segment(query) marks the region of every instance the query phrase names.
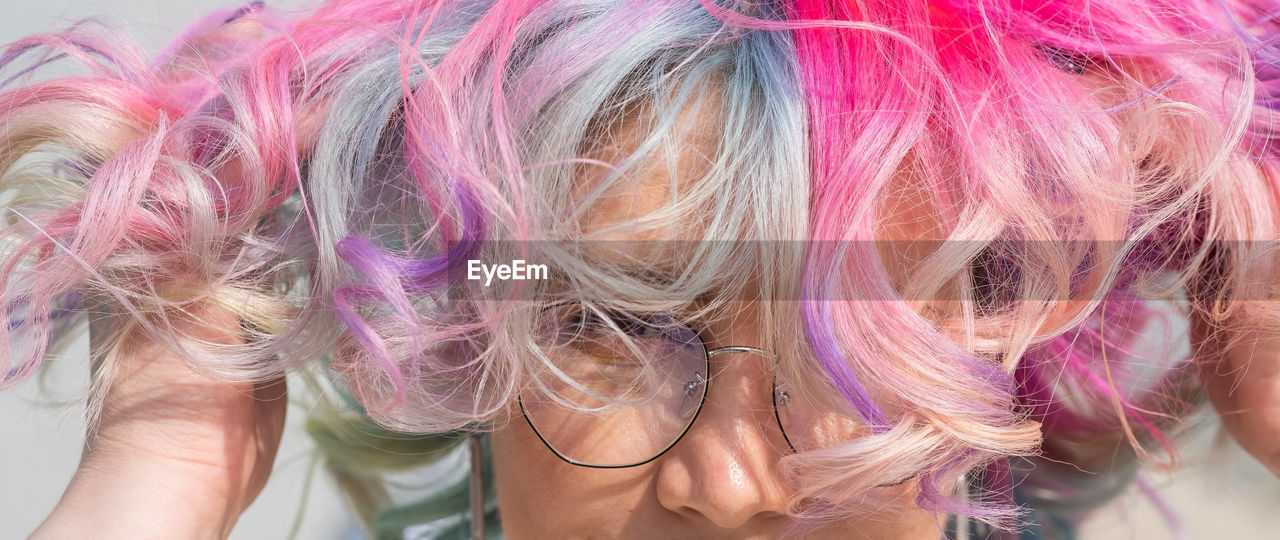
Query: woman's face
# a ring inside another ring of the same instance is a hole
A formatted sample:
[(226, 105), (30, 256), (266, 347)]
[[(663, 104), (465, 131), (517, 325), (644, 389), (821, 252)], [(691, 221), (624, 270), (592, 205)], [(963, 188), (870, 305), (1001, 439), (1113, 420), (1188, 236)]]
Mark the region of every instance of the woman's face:
[[(771, 398), (772, 381), (769, 360), (753, 354), (734, 353), (713, 357), (708, 395), (692, 427), (676, 445), (651, 463), (623, 469), (597, 469), (575, 466), (562, 461), (544, 446), (527, 422), (513, 421), (492, 435), (493, 464), (503, 529), (510, 538), (778, 538), (792, 522), (785, 512), (792, 489), (778, 465), (787, 448), (775, 418)], [(833, 524), (812, 536), (836, 538), (914, 539), (939, 536), (939, 517), (925, 510), (911, 513), (867, 515)], [(709, 348), (737, 345), (759, 346), (764, 330), (750, 321), (757, 319), (754, 305), (743, 305), (736, 317), (726, 318), (701, 330)], [(913, 498), (916, 491), (913, 482), (894, 488), (900, 497)]]
[[(677, 444), (652, 462), (630, 468), (598, 469), (570, 465), (548, 450), (528, 423), (517, 417), (492, 435), (493, 464), (503, 529), (510, 538), (777, 538), (793, 523), (786, 510), (793, 488), (778, 465), (789, 450), (774, 416), (772, 360), (751, 353), (731, 353), (713, 357), (705, 403), (693, 424)], [(600, 240), (621, 240), (637, 237), (623, 224), (661, 208), (672, 200), (670, 169), (658, 166), (643, 170), (631, 188), (608, 192), (586, 212), (583, 230)], [(936, 537), (940, 532), (940, 516), (921, 510), (908, 513), (867, 515), (828, 525), (814, 537), (886, 539)], [(767, 347), (762, 337), (770, 331), (760, 325), (760, 304), (744, 300), (728, 306), (724, 316), (706, 318), (706, 324), (696, 328), (708, 349), (730, 346)], [(706, 112), (693, 109), (680, 116), (678, 137), (689, 151), (680, 154), (677, 173), (683, 178), (698, 178), (716, 149), (714, 119)], [(600, 149), (592, 158), (617, 163), (642, 134), (638, 124), (624, 122), (610, 130), (615, 146)], [(891, 488), (898, 496), (913, 499), (917, 488), (913, 481)], [(689, 231), (688, 223), (656, 238), (679, 238)], [(598, 179), (589, 175), (580, 184), (591, 187)], [(651, 230), (644, 238), (655, 238)]]

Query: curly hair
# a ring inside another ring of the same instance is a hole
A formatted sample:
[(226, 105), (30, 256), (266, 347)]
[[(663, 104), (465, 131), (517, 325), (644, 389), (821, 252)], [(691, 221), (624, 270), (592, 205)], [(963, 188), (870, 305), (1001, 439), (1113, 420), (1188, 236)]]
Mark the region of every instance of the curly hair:
[[(798, 483), (792, 510), (810, 524), (893, 502), (875, 496), (875, 487), (913, 477), (921, 489), (913, 504), (1016, 531), (1028, 505), (1064, 527), (1116, 491), (1115, 476), (1067, 475), (1067, 467), (1108, 467), (1120, 477), (1159, 448), (1172, 462), (1178, 421), (1202, 402), (1190, 360), (1150, 344), (1180, 339), (1177, 318), (1271, 327), (1277, 316), (1254, 281), (1280, 228), (1276, 191), (1279, 4), (1268, 0), (900, 1), (599, 0), (545, 1), (348, 0), (327, 2), (306, 13), (277, 12), (260, 4), (209, 15), (153, 62), (113, 30), (89, 23), (11, 43), (0, 58), (0, 206), (6, 221), (0, 300), (9, 323), (0, 333), (3, 385), (17, 385), (73, 334), (75, 315), (95, 304), (124, 315), (96, 346), (104, 359), (92, 381), (100, 397), (120, 343), (136, 331), (173, 344), (173, 326), (195, 303), (214, 302), (239, 314), (248, 345), (189, 353), (192, 364), (222, 377), (261, 381), (319, 362), (354, 401), (337, 405), (394, 431), (437, 434), (482, 431), (509, 420), (510, 404), (548, 360), (528, 351), (531, 313), (519, 299), (593, 295), (634, 310), (669, 311), (710, 294), (710, 306), (742, 296), (742, 275), (759, 278), (772, 327), (803, 339), (780, 340), (781, 369), (811, 394), (828, 396), (868, 427), (868, 434), (825, 451), (788, 455), (782, 464)], [(701, 244), (674, 281), (634, 275), (623, 265), (562, 247), (596, 238), (582, 224), (583, 212), (611, 192), (630, 189), (649, 170), (673, 171), (666, 205), (626, 224), (637, 238), (670, 239), (670, 223), (698, 222), (673, 237)], [(455, 278), (464, 260), (510, 252), (542, 256), (566, 270), (568, 286), (486, 287)], [(688, 168), (690, 110), (710, 148), (703, 167)], [(78, 63), (85, 73), (36, 81), (31, 74), (62, 58)], [(338, 471), (356, 470), (335, 435), (326, 442)], [(977, 490), (960, 498), (957, 478)], [(348, 475), (353, 485), (377, 475)]]

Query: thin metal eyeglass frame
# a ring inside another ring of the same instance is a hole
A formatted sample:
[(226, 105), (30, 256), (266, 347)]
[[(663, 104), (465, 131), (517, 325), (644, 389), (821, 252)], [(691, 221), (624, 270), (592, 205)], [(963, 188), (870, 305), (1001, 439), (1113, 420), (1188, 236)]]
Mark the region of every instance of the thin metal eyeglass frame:
[[(680, 442), (691, 429), (698, 418), (710, 391), (710, 381), (711, 357), (735, 353), (752, 354), (771, 359), (777, 364), (777, 355), (759, 348), (747, 346), (729, 346), (707, 349), (706, 342), (701, 334), (686, 323), (680, 320), (681, 324), (693, 331), (704, 351), (705, 368), (708, 378), (702, 381), (703, 388), (699, 405), (682, 432), (667, 446), (655, 455), (645, 460), (633, 464), (617, 465), (599, 465), (580, 462), (562, 454), (542, 435), (529, 416), (525, 408), (521, 396), (516, 397), (523, 417), (538, 438), (556, 457), (569, 464), (582, 467), (598, 469), (619, 469), (635, 467), (647, 464), (659, 458)], [(778, 407), (777, 376), (775, 371), (771, 387), (771, 398), (775, 420), (784, 439), (792, 452), (797, 453), (796, 449), (786, 433)]]

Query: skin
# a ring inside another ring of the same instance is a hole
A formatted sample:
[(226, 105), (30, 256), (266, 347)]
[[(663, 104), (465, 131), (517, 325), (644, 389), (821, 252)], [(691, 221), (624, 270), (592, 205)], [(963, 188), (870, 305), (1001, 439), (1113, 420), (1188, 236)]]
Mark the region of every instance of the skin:
[(1206, 330), (1210, 325), (1205, 320), (1198, 318), (1193, 321), (1192, 332), (1196, 345), (1197, 362), (1203, 385), (1225, 428), (1244, 449), (1280, 478), (1280, 339), (1275, 333), (1254, 330), (1212, 333)]
[[(46, 521), (33, 533), (32, 540), (71, 538), (226, 538), (237, 520), (266, 484), (282, 434), (287, 402), (283, 379), (257, 385), (226, 383), (192, 370), (177, 353), (145, 338), (133, 339), (118, 360), (119, 372), (107, 394), (106, 403), (97, 428), (86, 443), (79, 466), (62, 498)], [(177, 326), (191, 336), (182, 343), (198, 340), (222, 344), (241, 343), (234, 313), (209, 306), (197, 306), (190, 320)], [(91, 323), (91, 336), (95, 335), (96, 323)]]
[[(749, 354), (735, 353), (713, 358), (710, 388), (702, 411), (681, 441), (652, 463), (624, 469), (595, 469), (569, 465), (550, 452), (520, 416), (492, 434), (495, 480), (504, 532), (511, 538), (779, 538), (793, 523), (786, 510), (794, 489), (778, 466), (787, 446), (773, 416), (770, 368), (765, 359)], [(700, 223), (679, 223), (666, 227), (641, 228), (634, 223), (666, 206), (694, 179), (704, 176), (718, 145), (715, 116), (719, 106), (712, 91), (703, 106), (691, 105), (678, 116), (676, 137), (682, 150), (674, 179), (669, 176), (664, 153), (651, 156), (652, 166), (640, 167), (634, 183), (615, 183), (582, 215), (583, 236), (608, 241), (674, 239), (696, 237)], [(940, 536), (940, 517), (924, 510), (900, 515), (868, 515), (830, 525), (806, 537), (909, 539)], [(734, 302), (721, 317), (708, 317), (709, 324), (698, 329), (709, 348), (740, 345), (769, 349), (762, 340), (769, 330), (761, 325), (758, 302)], [(616, 163), (638, 146), (646, 134), (646, 107), (609, 127), (608, 144), (589, 158)], [(637, 251), (642, 248), (628, 244), (609, 256), (639, 258), (657, 266), (669, 265), (673, 254)], [(579, 197), (600, 186), (600, 176), (589, 171), (579, 183)], [(912, 484), (896, 488), (902, 496), (913, 496)]]
[[(504, 532), (511, 538), (779, 538), (793, 522), (785, 513), (793, 487), (778, 467), (786, 446), (773, 415), (770, 388), (772, 381), (767, 360), (754, 355), (735, 353), (713, 358), (711, 382), (704, 408), (682, 440), (654, 462), (632, 468), (603, 470), (574, 466), (561, 461), (541, 443), (527, 423), (517, 419), (492, 435), (495, 478)], [(805, 537), (902, 539), (938, 536), (939, 517), (926, 510), (897, 515), (869, 515), (833, 524)], [(701, 331), (711, 348), (733, 345), (759, 346), (765, 329), (750, 321), (758, 320), (756, 303), (743, 302), (735, 316), (721, 318)], [(895, 489), (903, 496), (914, 496), (911, 484)]]

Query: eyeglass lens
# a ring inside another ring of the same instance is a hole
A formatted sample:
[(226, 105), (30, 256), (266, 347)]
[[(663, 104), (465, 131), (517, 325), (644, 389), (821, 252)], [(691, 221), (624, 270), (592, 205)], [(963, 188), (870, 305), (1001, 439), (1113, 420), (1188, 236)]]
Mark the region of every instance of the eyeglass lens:
[[(639, 314), (564, 303), (544, 310), (535, 325), (535, 346), (552, 368), (538, 378), (538, 390), (521, 393), (521, 407), (538, 436), (560, 457), (575, 464), (597, 467), (629, 467), (653, 460), (677, 442), (690, 427), (701, 407), (707, 393), (709, 360), (706, 346), (696, 331), (687, 324), (667, 314)], [(773, 400), (777, 419), (788, 444), (798, 452), (818, 449), (855, 437), (860, 425), (851, 414), (840, 412), (840, 407), (820, 406), (788, 386), (775, 380)]]

